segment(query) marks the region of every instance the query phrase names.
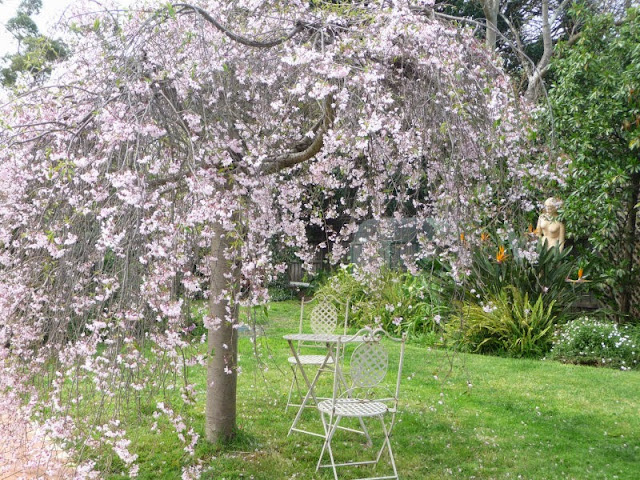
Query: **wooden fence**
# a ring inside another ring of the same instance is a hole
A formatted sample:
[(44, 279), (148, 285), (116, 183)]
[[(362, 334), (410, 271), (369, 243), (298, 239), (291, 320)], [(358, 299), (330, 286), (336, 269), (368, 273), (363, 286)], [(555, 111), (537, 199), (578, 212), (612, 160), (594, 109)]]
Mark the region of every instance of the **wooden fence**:
[(314, 274), (314, 275), (322, 271), (328, 270), (328, 264), (326, 260), (326, 256), (324, 251), (318, 251), (316, 254), (311, 264), (311, 272), (304, 271), (302, 262), (290, 262), (287, 267), (287, 274), (289, 282), (302, 282), (306, 273)]

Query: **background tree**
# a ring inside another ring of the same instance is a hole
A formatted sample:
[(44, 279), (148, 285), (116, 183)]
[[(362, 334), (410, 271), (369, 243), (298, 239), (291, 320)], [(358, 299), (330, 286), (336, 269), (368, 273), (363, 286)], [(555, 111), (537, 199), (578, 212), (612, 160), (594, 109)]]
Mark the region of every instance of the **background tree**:
[(614, 15), (594, 15), (581, 5), (572, 11), (585, 24), (577, 41), (561, 45), (560, 54), (553, 64), (555, 83), (550, 93), (559, 145), (571, 158), (571, 172), (566, 185), (565, 217), (568, 231), (577, 237), (588, 238), (591, 246), (582, 252), (589, 260), (594, 273), (601, 275), (605, 283), (604, 300), (613, 306), (623, 320), (639, 319), (638, 305), (632, 305), (632, 298), (638, 295), (638, 206), (640, 191), (640, 53), (640, 17), (637, 9), (630, 9), (622, 21), (616, 22)]
[(41, 34), (32, 17), (40, 12), (42, 5), (42, 0), (22, 0), (19, 5), (15, 16), (8, 20), (5, 27), (17, 41), (17, 52), (5, 55), (3, 59), (6, 66), (0, 69), (0, 82), (5, 86), (14, 86), (19, 73), (27, 73), (35, 77), (40, 77), (50, 72), (50, 64), (55, 61), (64, 58), (67, 53), (64, 43), (59, 40), (53, 39)]
[[(521, 0), (517, 1), (477, 0), (478, 1), (436, 2), (438, 9), (451, 16), (465, 18), (478, 22), (478, 34), (483, 34), (487, 47), (491, 50), (497, 50), (505, 61), (506, 66), (514, 77), (519, 79), (519, 88), (530, 102), (536, 102), (540, 97), (544, 89), (544, 80), (549, 72), (549, 63), (552, 57), (556, 43), (560, 40), (568, 40), (570, 44), (579, 33), (580, 25), (575, 22), (575, 18), (567, 15), (568, 8), (573, 4), (573, 0), (545, 0), (541, 1)], [(604, 5), (596, 1), (587, 3), (589, 8), (596, 12), (599, 8), (613, 8), (613, 5)]]

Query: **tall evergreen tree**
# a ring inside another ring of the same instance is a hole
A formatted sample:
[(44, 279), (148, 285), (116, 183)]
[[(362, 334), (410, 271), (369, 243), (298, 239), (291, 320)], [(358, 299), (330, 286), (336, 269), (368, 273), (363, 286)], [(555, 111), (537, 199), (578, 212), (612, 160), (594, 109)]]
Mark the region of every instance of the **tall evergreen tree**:
[(37, 79), (50, 73), (50, 63), (65, 57), (67, 53), (66, 48), (63, 42), (41, 34), (35, 22), (32, 17), (38, 14), (42, 8), (42, 0), (22, 0), (19, 5), (15, 16), (9, 19), (5, 25), (6, 30), (16, 39), (18, 46), (16, 52), (8, 54), (3, 57), (4, 65), (0, 72), (0, 82), (5, 86), (14, 86), (20, 73), (28, 73)]

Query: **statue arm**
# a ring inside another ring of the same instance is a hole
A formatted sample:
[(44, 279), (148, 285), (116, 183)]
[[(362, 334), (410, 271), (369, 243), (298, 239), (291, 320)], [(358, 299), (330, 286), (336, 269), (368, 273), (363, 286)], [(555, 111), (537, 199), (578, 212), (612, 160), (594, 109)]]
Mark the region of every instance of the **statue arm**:
[(564, 247), (565, 239), (565, 228), (564, 223), (560, 223), (560, 225), (558, 241), (560, 251), (562, 251)]

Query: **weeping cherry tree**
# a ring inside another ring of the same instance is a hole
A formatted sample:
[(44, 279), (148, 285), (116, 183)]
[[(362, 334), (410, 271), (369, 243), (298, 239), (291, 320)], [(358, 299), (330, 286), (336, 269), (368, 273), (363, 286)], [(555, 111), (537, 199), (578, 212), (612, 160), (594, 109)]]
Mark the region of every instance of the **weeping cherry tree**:
[[(137, 459), (130, 449), (124, 413), (134, 405), (149, 403), (158, 415), (167, 415), (192, 455), (199, 431), (167, 402), (155, 403), (173, 377), (184, 404), (196, 404), (201, 393), (183, 371), (207, 365), (205, 438), (214, 441), (232, 438), (236, 423), (238, 308), (263, 304), (269, 300), (266, 284), (287, 267), (273, 260), (273, 244), (290, 247), (307, 263), (315, 252), (308, 242), (309, 226), (323, 228), (332, 263), (342, 260), (360, 220), (411, 217), (418, 225), (431, 218), (437, 226), (435, 239), (422, 238), (420, 254), (404, 260), (411, 269), (420, 258), (439, 253), (452, 260), (455, 274), (466, 269), (460, 233), (470, 238), (486, 223), (508, 221), (513, 213), (535, 208), (522, 185), (528, 178), (547, 175), (548, 160), (536, 166), (526, 141), (527, 119), (506, 75), (472, 34), (436, 19), (427, 6), (398, 2), (214, 1), (143, 5), (97, 12), (91, 5), (68, 12), (67, 36), (71, 55), (43, 82), (31, 85), (23, 78), (2, 111), (0, 147), (0, 357), (6, 366), (0, 388), (7, 393), (2, 403), (31, 398), (24, 411), (54, 429), (58, 438), (94, 446), (108, 444), (135, 476)], [(190, 299), (207, 297), (206, 339), (189, 336)], [(371, 270), (376, 269), (374, 240), (369, 247)]]

